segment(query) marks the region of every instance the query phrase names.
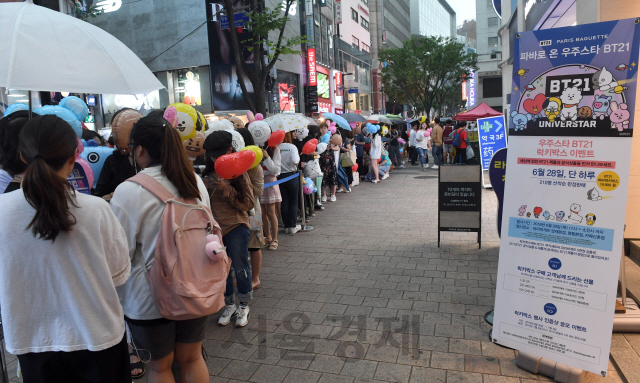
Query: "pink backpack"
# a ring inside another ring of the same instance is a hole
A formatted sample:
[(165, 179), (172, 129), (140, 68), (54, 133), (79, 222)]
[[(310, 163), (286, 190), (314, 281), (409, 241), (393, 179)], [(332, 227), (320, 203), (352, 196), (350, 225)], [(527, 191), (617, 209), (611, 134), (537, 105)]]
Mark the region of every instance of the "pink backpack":
[[(224, 294), (231, 263), (226, 254), (218, 261), (213, 260), (206, 254), (207, 235), (218, 227), (209, 208), (193, 199), (177, 198), (152, 177), (144, 174), (139, 174), (127, 180), (142, 186), (166, 204), (161, 220), (161, 229), (156, 241), (155, 259), (150, 269), (145, 274), (157, 307), (163, 317), (172, 320), (187, 320), (201, 317), (218, 312), (224, 305)], [(221, 233), (217, 239), (222, 243)]]

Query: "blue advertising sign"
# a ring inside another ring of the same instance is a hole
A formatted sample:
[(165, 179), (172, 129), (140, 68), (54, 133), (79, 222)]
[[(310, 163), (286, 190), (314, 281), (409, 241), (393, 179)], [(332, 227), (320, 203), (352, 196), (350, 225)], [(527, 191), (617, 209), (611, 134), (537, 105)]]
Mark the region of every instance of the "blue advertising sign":
[(477, 119), (479, 139), (480, 157), (483, 170), (489, 170), (490, 166), (490, 162), (495, 152), (507, 146), (505, 122), (503, 116), (494, 117), (479, 119)]
[[(250, 19), (247, 13), (245, 12), (241, 12), (243, 13), (238, 13), (234, 14), (234, 20), (236, 28), (239, 27), (243, 27)], [(227, 15), (222, 14), (224, 15), (220, 15), (220, 19), (221, 29), (230, 29), (229, 20), (227, 16)]]
[(348, 90), (348, 94), (349, 93), (355, 94), (353, 93), (359, 93), (359, 89), (357, 88), (352, 88)]
[(504, 188), (499, 259), (496, 288), (493, 341), (511, 348), (604, 376), (608, 371), (618, 280), (623, 249), (633, 134), (636, 117), (640, 38), (640, 18), (524, 32), (516, 34), (508, 120), (509, 152)]
[(501, 11), (501, 0), (492, 0), (494, 10), (498, 16), (498, 17), (502, 18)]

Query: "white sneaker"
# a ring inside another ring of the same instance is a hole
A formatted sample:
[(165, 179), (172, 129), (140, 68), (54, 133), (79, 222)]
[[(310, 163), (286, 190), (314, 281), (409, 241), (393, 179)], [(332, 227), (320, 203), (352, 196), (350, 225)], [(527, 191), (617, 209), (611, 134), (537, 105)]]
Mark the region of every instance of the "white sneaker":
[(336, 202), (336, 200), (337, 200), (335, 195), (332, 195), (330, 201), (332, 202)]
[(236, 317), (238, 313), (237, 306), (236, 308), (235, 304), (230, 304), (232, 305), (226, 305), (222, 315), (220, 317), (217, 323), (221, 326), (225, 326), (229, 324), (232, 318)]
[(378, 183), (379, 181), (380, 180), (375, 180), (375, 179), (370, 182), (374, 183)]
[(407, 168), (403, 165), (400, 165), (399, 167), (400, 169), (404, 169)]
[(237, 327), (243, 327), (247, 325), (250, 311), (249, 306), (246, 304), (241, 304), (237, 311), (236, 326)]
[(327, 202), (327, 198), (326, 195), (323, 195), (321, 199), (321, 202)]
[(290, 234), (290, 230), (292, 229), (289, 228), (285, 228), (284, 230), (285, 234)]
[(338, 193), (342, 193), (347, 192), (345, 191), (347, 190), (342, 187), (340, 187), (337, 191)]
[(436, 165), (434, 165), (430, 168), (433, 169), (437, 169), (440, 168)]
[(389, 174), (387, 173), (386, 172), (382, 178), (382, 180), (384, 180), (388, 178), (389, 178)]
[(301, 230), (301, 225), (298, 225), (294, 228), (289, 228), (287, 233), (292, 235), (295, 234)]

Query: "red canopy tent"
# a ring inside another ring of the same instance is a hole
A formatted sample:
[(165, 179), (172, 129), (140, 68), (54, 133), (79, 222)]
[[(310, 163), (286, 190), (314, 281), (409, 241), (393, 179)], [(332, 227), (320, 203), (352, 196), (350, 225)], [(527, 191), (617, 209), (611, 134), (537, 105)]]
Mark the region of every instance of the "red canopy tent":
[(481, 104), (469, 111), (456, 114), (456, 121), (474, 121), (481, 118), (493, 117), (502, 115), (502, 113), (495, 110), (490, 107), (483, 101)]

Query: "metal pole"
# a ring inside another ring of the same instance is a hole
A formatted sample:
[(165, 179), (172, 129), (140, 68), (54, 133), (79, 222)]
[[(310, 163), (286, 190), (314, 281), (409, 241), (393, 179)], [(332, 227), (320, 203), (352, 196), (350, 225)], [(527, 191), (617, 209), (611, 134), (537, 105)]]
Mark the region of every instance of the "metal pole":
[(301, 232), (310, 231), (316, 229), (312, 226), (306, 224), (306, 215), (305, 204), (303, 186), (304, 175), (302, 171), (299, 171), (300, 177), (299, 176), (300, 182), (299, 180), (300, 186), (300, 196), (302, 204), (302, 213)]

